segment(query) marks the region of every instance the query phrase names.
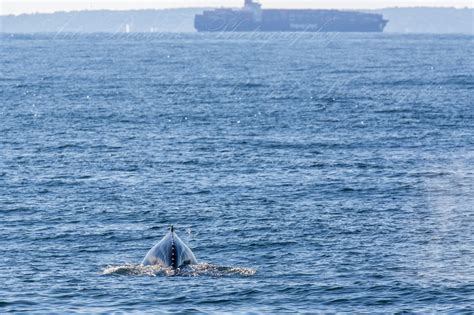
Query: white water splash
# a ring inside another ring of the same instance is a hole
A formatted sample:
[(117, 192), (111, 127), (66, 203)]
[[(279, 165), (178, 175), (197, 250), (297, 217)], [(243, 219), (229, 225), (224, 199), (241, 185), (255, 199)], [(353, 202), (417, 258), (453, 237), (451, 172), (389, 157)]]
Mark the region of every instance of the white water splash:
[(463, 152), (458, 154), (458, 158), (453, 158), (450, 164), (443, 165), (442, 169), (447, 175), (430, 178), (425, 182), (426, 199), (432, 212), (430, 216), (426, 218), (431, 228), (429, 241), (419, 248), (417, 261), (422, 262), (418, 272), (423, 278), (431, 282), (438, 281), (445, 283), (449, 281), (454, 283), (474, 281), (474, 271), (472, 261), (474, 257), (474, 253), (472, 244), (474, 204), (474, 174), (472, 170), (472, 163), (474, 156), (473, 152)]
[(150, 266), (146, 266), (139, 264), (125, 264), (116, 266), (110, 265), (104, 268), (101, 273), (103, 275), (115, 275), (138, 276), (186, 276), (190, 277), (203, 276), (207, 276), (220, 277), (232, 275), (251, 276), (256, 273), (256, 269), (243, 267), (220, 266), (207, 263), (199, 263), (201, 264), (187, 266), (183, 268), (175, 270), (157, 265)]

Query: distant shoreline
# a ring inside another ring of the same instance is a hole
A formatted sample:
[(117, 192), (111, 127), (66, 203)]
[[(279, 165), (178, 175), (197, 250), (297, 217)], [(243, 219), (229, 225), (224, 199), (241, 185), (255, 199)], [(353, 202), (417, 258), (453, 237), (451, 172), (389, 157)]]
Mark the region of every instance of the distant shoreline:
[[(71, 13), (92, 12), (102, 11), (109, 12), (126, 12), (149, 11), (161, 11), (184, 10), (213, 10), (221, 7), (183, 7), (181, 8), (165, 8), (161, 9), (149, 8), (132, 9), (128, 10), (112, 9), (96, 9), (88, 10), (90, 9), (78, 10), (61, 10), (50, 12), (37, 12), (29, 13), (7, 14), (0, 14), (0, 18), (5, 17), (14, 17), (25, 16), (38, 15)], [(464, 7), (443, 6), (438, 7), (420, 6), (409, 6), (405, 7), (386, 7), (377, 9), (363, 8), (359, 9), (349, 8), (293, 8), (295, 9), (324, 10), (356, 11), (368, 12), (375, 11), (389, 10), (412, 9), (429, 9), (452, 10), (474, 10), (474, 8)], [(237, 9), (240, 7), (223, 7), (226, 9)], [(292, 9), (290, 8), (285, 8), (271, 7), (270, 9)]]
[[(39, 13), (12, 15), (0, 15), (0, 33), (55, 33), (59, 32), (66, 33), (147, 33), (154, 32), (190, 33), (195, 32), (194, 25), (194, 16), (205, 10), (214, 8), (182, 8), (180, 9), (145, 9), (123, 10), (97, 10), (59, 11), (52, 13)], [(389, 33), (466, 34), (474, 34), (474, 23), (472, 19), (474, 9), (468, 8), (440, 7), (391, 7), (382, 9), (350, 10), (383, 14), (386, 19), (390, 20), (384, 32)]]

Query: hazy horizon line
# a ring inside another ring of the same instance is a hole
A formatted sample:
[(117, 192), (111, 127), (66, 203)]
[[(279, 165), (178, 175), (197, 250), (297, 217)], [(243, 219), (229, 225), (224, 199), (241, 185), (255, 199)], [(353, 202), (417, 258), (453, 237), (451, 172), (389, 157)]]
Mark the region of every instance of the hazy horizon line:
[[(233, 9), (237, 9), (240, 7), (223, 7), (201, 6), (191, 6), (189, 7), (180, 7), (158, 8), (148, 7), (150, 8), (132, 8), (128, 9), (106, 8), (96, 8), (90, 9), (86, 8), (82, 9), (62, 10), (50, 11), (42, 12), (38, 11), (34, 12), (16, 13), (12, 13), (4, 14), (0, 11), (0, 16), (15, 16), (26, 15), (45, 14), (68, 13), (81, 12), (104, 11), (115, 11), (119, 12), (130, 11), (138, 11), (151, 10), (162, 11), (166, 10), (199, 9), (215, 9), (220, 8)], [(371, 11), (378, 10), (401, 9), (441, 9), (474, 10), (474, 8), (467, 7), (445, 6), (424, 6), (417, 5), (413, 6), (391, 6), (376, 8), (353, 8), (348, 7), (342, 8), (305, 8), (311, 10), (342, 10)], [(272, 7), (268, 9), (290, 9), (288, 8), (284, 8)], [(306, 9), (304, 8), (294, 8), (297, 9)]]

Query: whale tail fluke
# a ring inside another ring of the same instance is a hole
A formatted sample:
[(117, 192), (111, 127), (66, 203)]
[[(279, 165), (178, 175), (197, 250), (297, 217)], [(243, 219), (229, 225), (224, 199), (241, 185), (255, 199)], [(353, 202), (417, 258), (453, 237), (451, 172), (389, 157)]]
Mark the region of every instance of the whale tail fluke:
[(164, 267), (170, 267), (174, 269), (187, 265), (197, 264), (197, 261), (194, 255), (190, 249), (179, 237), (176, 233), (173, 225), (171, 225), (168, 232), (159, 243), (158, 243), (149, 250), (142, 262), (143, 265), (160, 265)]

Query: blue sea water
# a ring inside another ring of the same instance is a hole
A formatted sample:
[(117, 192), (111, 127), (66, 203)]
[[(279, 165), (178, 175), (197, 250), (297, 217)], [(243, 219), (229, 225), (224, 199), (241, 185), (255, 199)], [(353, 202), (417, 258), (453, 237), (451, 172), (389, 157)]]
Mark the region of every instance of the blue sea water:
[[(50, 313), (179, 312), (281, 313), (285, 312), (430, 313), (474, 313), (474, 38), (470, 36), (371, 34), (55, 34), (0, 36), (0, 312)], [(148, 250), (164, 235), (169, 224), (174, 224), (180, 237), (192, 248), (201, 265), (198, 270), (177, 274), (139, 269), (139, 264)]]

